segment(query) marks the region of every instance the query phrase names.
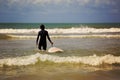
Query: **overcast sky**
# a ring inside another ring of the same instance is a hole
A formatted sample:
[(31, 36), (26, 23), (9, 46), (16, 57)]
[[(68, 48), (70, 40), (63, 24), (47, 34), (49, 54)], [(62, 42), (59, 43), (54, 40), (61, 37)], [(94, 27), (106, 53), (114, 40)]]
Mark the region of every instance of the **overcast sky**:
[(120, 22), (120, 0), (0, 0), (0, 22), (33, 22), (56, 23), (89, 23), (106, 22)]

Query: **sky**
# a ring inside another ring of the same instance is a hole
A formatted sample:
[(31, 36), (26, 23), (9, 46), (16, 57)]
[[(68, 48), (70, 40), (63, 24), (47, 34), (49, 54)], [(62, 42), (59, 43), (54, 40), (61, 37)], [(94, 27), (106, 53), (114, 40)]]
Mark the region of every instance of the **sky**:
[(110, 23), (116, 22), (120, 22), (120, 0), (0, 0), (0, 22), (15, 22), (32, 23), (68, 23), (101, 23), (112, 22)]

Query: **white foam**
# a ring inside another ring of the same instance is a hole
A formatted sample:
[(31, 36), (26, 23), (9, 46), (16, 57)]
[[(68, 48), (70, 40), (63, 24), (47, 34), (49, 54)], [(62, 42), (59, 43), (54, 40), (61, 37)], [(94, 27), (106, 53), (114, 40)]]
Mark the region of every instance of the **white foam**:
[(49, 29), (47, 30), (51, 33), (56, 33), (60, 34), (65, 33), (63, 34), (74, 33), (98, 33), (111, 32), (120, 32), (120, 28), (108, 28), (110, 29), (104, 28), (98, 29), (94, 28), (90, 28), (87, 27), (83, 28), (76, 28), (62, 29), (56, 29), (58, 28), (54, 29)]
[[(120, 38), (120, 35), (105, 35), (107, 34), (101, 35), (96, 35), (98, 34), (94, 35), (51, 35), (52, 38), (93, 38), (91, 37), (95, 38), (93, 37), (100, 38)], [(22, 35), (7, 35), (11, 37), (11, 39), (35, 39), (37, 37), (35, 36), (30, 36), (26, 35), (28, 36)]]
[[(98, 33), (111, 32), (120, 32), (120, 28), (100, 28), (102, 29), (90, 28), (86, 27), (84, 28), (80, 27), (82, 28), (70, 28), (66, 29), (58, 28), (60, 29), (56, 28), (52, 29), (46, 29), (50, 32), (48, 33), (55, 34), (63, 34), (76, 33)], [(0, 29), (0, 33), (24, 33), (37, 34), (39, 30), (40, 29)]]
[(32, 33), (30, 34), (34, 33), (38, 33), (39, 29), (0, 29), (0, 33)]
[(4, 65), (11, 66), (15, 65), (16, 66), (29, 65), (34, 64), (38, 61), (39, 55), (40, 54), (33, 54), (35, 55), (26, 56), (13, 58), (1, 59), (0, 60), (0, 66), (3, 67)]
[(116, 57), (112, 55), (98, 56), (95, 55), (91, 56), (77, 57), (73, 56), (69, 57), (64, 57), (54, 56), (46, 54), (42, 55), (40, 55), (40, 60), (43, 61), (51, 61), (57, 63), (65, 63), (63, 62), (70, 63), (81, 63), (90, 65), (95, 66), (100, 65), (104, 63), (108, 64), (119, 63), (120, 63), (120, 56)]
[(36, 64), (39, 60), (44, 62), (45, 61), (50, 61), (56, 63), (75, 63), (80, 64), (80, 63), (89, 65), (94, 66), (100, 65), (104, 63), (105, 64), (112, 64), (116, 63), (120, 64), (120, 56), (107, 55), (103, 56), (91, 55), (93, 56), (86, 56), (80, 57), (74, 56), (62, 57), (53, 55), (45, 54), (36, 53), (36, 54), (28, 56), (18, 57), (14, 58), (0, 59), (0, 67), (3, 67), (4, 65), (11, 66), (18, 66), (27, 65), (31, 65)]
[[(84, 28), (82, 27), (80, 28), (74, 28), (62, 29), (58, 28), (60, 29), (56, 28), (52, 29), (47, 29), (50, 34), (54, 34), (50, 36), (52, 37), (59, 38), (61, 37), (64, 38), (62, 37), (67, 38), (80, 38), (93, 37), (108, 38), (120, 38), (120, 34), (83, 34), (86, 33), (105, 33), (109, 32), (107, 33), (111, 32), (109, 33), (114, 32), (120, 32), (120, 28), (103, 28), (99, 29), (93, 28), (84, 27)], [(36, 38), (37, 34), (39, 30), (40, 29), (0, 29), (0, 33), (6, 33), (4, 34), (8, 33), (10, 34), (12, 33), (19, 34), (23, 33), (21, 34), (36, 34), (36, 36), (28, 35), (8, 35), (11, 37), (14, 39), (14, 38), (21, 39), (27, 39)], [(70, 35), (65, 35), (65, 34), (69, 34)], [(78, 35), (81, 34), (83, 35)], [(58, 34), (60, 35), (57, 35)]]

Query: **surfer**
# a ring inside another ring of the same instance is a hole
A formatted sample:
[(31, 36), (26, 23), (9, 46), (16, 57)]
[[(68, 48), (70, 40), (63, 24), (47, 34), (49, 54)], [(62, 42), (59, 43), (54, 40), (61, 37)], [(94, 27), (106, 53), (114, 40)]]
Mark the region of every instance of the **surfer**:
[(53, 43), (50, 38), (48, 33), (49, 32), (45, 30), (45, 26), (42, 24), (41, 23), (40, 28), (42, 30), (39, 31), (37, 36), (36, 43), (36, 44), (41, 51), (41, 46), (43, 50), (46, 50), (47, 46), (47, 45), (46, 36), (51, 44), (52, 46), (53, 44)]

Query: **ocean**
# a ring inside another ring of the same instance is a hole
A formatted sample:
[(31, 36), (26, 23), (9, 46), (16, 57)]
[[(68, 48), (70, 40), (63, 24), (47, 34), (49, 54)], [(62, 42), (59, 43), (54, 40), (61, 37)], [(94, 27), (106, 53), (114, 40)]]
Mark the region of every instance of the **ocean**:
[(46, 27), (47, 28), (51, 29), (56, 28), (70, 28), (74, 27), (78, 28), (83, 27), (98, 28), (114, 28), (112, 27), (117, 28), (119, 28), (120, 27), (120, 23), (0, 23), (0, 29), (7, 29), (11, 28), (14, 29), (34, 29), (39, 28), (40, 24), (44, 24)]
[[(41, 23), (0, 23), (0, 80), (53, 80), (99, 80), (103, 79), (104, 80), (119, 80), (120, 78), (119, 73), (120, 75), (120, 23), (44, 23), (49, 34), (54, 44), (54, 46), (60, 48), (64, 50), (64, 52), (59, 53), (49, 53), (46, 51), (41, 51), (37, 49), (36, 44), (36, 39), (38, 31), (40, 30), (39, 27)], [(47, 42), (48, 44), (47, 48), (48, 50), (51, 46), (50, 44), (48, 40)]]

